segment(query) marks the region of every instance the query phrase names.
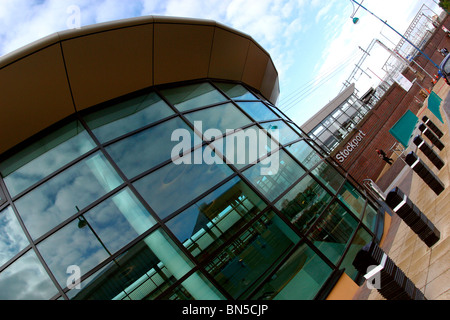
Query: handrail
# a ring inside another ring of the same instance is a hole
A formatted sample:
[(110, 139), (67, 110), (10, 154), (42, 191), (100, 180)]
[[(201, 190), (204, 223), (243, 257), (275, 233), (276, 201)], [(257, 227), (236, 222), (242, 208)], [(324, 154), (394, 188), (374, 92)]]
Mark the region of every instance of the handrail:
[(363, 185), (375, 198), (379, 198), (383, 200), (384, 201), (386, 200), (385, 196), (382, 190), (370, 179), (364, 179), (363, 181)]

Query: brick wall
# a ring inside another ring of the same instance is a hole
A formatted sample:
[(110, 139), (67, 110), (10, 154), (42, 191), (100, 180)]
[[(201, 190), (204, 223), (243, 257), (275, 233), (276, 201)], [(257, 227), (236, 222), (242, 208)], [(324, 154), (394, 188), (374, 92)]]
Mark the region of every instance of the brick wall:
[[(391, 87), (367, 116), (363, 120), (353, 134), (349, 135), (331, 155), (347, 171), (359, 182), (367, 178), (376, 180), (386, 164), (387, 163), (379, 158), (376, 152), (376, 148), (381, 148), (390, 155), (393, 153), (387, 151), (398, 141), (389, 133), (389, 129), (409, 110), (416, 114), (422, 105), (426, 97), (421, 94), (422, 88), (432, 90), (433, 85), (429, 76), (424, 73), (416, 64), (411, 63), (412, 67), (421, 74), (415, 75), (410, 69), (406, 69), (403, 75), (411, 81), (415, 78), (417, 78), (416, 82), (408, 92), (402, 89), (399, 85), (395, 84)], [(445, 47), (450, 50), (450, 39), (439, 26), (422, 51), (438, 65), (443, 60), (443, 56), (436, 50)], [(437, 74), (437, 69), (434, 64), (420, 54), (415, 60), (427, 72), (431, 75)], [(338, 161), (343, 157), (338, 157), (339, 153), (344, 151), (347, 146), (357, 137), (361, 130), (365, 135), (355, 148), (353, 143), (347, 150), (353, 149), (347, 156), (343, 162)], [(446, 28), (450, 30), (450, 16), (447, 16), (443, 23)]]

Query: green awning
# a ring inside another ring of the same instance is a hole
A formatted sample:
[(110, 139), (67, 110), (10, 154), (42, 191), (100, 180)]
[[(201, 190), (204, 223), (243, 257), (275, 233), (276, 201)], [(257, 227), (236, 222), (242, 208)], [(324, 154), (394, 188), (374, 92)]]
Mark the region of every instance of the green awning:
[(444, 123), (440, 111), (440, 105), (442, 101), (442, 97), (441, 99), (435, 92), (431, 92), (428, 98), (428, 109), (443, 123)]
[(403, 145), (404, 148), (407, 148), (408, 145), (414, 130), (418, 121), (418, 117), (414, 113), (408, 110), (406, 112), (396, 123), (389, 131), (392, 136), (399, 142)]

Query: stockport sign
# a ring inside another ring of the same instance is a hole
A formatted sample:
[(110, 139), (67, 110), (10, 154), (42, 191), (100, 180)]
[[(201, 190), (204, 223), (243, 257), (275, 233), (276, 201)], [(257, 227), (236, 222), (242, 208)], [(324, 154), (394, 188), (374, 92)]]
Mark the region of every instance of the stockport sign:
[(358, 134), (355, 135), (352, 140), (350, 140), (347, 144), (343, 149), (343, 150), (336, 154), (336, 159), (341, 163), (343, 163), (347, 157), (351, 154), (351, 152), (357, 148), (359, 144), (363, 139), (363, 137), (367, 135), (360, 130), (359, 130)]

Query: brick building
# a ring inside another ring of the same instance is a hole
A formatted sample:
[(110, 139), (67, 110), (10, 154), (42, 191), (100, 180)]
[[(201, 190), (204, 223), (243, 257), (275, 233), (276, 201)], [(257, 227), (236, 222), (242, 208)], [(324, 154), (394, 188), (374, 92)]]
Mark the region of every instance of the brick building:
[[(414, 74), (408, 67), (402, 74), (411, 82), (415, 79), (414, 84), (408, 92), (395, 82), (357, 125), (353, 128), (352, 133), (348, 135), (330, 152), (330, 156), (355, 178), (359, 182), (368, 179), (376, 180), (386, 164), (377, 156), (376, 149), (381, 147), (389, 156), (394, 152), (390, 149), (398, 142), (389, 132), (396, 122), (409, 110), (417, 114), (427, 96), (429, 90), (433, 89), (433, 84), (429, 76), (425, 72), (431, 75), (437, 74), (437, 68), (427, 59), (419, 54), (410, 65), (415, 68), (419, 64), (423, 70), (416, 68), (418, 72)], [(450, 19), (447, 15), (435, 31), (422, 50), (429, 57), (438, 65), (444, 57), (437, 51), (440, 47), (450, 47), (450, 38), (442, 27), (450, 29)]]

